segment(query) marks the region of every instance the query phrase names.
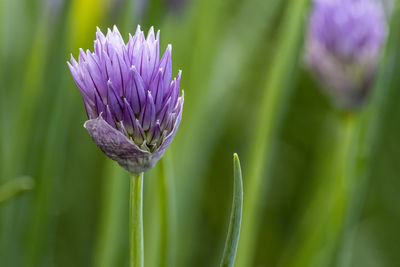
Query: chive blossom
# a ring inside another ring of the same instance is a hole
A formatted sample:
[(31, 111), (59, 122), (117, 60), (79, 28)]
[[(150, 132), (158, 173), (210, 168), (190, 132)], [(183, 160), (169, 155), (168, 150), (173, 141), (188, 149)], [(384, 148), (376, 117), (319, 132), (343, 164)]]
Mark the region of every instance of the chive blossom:
[(163, 56), (159, 57), (159, 30), (156, 35), (152, 26), (146, 38), (139, 25), (134, 36), (129, 35), (129, 39), (126, 44), (115, 25), (112, 31), (109, 28), (106, 36), (98, 28), (94, 45), (94, 52), (80, 50), (78, 61), (71, 55), (71, 61), (67, 62), (74, 80), (82, 95), (88, 118), (84, 125), (99, 148), (108, 156), (130, 172), (139, 173), (151, 169), (162, 156), (175, 135), (181, 120), (184, 96), (179, 97), (179, 91), (181, 76), (181, 71), (179, 71), (177, 77), (172, 80), (171, 45), (168, 46)]

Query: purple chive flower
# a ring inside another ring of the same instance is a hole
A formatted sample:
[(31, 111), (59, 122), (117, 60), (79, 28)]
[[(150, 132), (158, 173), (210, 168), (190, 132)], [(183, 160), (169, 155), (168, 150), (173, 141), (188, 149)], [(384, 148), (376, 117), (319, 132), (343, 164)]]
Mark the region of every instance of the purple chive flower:
[(314, 0), (313, 8), (309, 22), (306, 51), (306, 63), (316, 77), (336, 103), (343, 108), (353, 108), (362, 104), (368, 94), (374, 79), (382, 44), (385, 42), (387, 29), (386, 21), (383, 8), (379, 1), (372, 0)]
[(98, 28), (96, 34), (97, 38), (94, 42), (94, 52), (80, 50), (78, 63), (71, 54), (71, 61), (68, 65), (75, 81), (82, 95), (89, 120), (84, 125), (98, 147), (108, 156), (130, 172), (139, 173), (151, 169), (162, 156), (175, 135), (181, 120), (184, 96), (179, 97), (179, 91), (181, 76), (181, 71), (179, 71), (177, 77), (172, 80), (171, 45), (168, 46), (163, 56), (159, 60), (159, 30), (156, 35), (152, 26), (146, 38), (139, 25), (134, 36), (129, 35), (129, 41), (125, 43), (115, 25), (112, 32), (109, 28), (106, 37)]

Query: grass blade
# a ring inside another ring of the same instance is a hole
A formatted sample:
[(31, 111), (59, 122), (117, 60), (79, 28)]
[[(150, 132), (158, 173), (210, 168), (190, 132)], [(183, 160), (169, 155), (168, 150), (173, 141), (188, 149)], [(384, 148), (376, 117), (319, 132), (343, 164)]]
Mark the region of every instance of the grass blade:
[(235, 152), (233, 161), (234, 167), (234, 193), (230, 220), (227, 239), (226, 240), (224, 251), (221, 263), (221, 267), (233, 266), (234, 264), (239, 239), (241, 223), (242, 216), (243, 202), (243, 190), (242, 175), (239, 158)]

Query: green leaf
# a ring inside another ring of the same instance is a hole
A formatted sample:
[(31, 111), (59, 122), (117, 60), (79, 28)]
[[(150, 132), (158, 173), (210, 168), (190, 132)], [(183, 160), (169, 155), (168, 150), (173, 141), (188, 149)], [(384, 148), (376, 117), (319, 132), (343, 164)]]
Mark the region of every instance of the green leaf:
[(243, 200), (243, 192), (242, 175), (239, 158), (235, 152), (233, 161), (234, 167), (234, 193), (230, 220), (227, 239), (226, 240), (224, 251), (220, 267), (230, 266), (234, 265), (239, 238), (241, 225), (242, 214)]
[(0, 203), (10, 199), (16, 195), (23, 191), (30, 190), (32, 189), (34, 185), (34, 181), (32, 177), (28, 176), (20, 176), (7, 182), (0, 187)]

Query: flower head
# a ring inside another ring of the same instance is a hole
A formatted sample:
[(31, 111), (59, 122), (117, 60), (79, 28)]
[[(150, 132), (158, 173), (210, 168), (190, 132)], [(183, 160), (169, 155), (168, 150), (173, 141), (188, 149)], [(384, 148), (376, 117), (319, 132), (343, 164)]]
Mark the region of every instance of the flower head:
[(138, 173), (151, 169), (162, 156), (174, 137), (181, 120), (184, 96), (179, 97), (179, 91), (181, 76), (181, 71), (179, 71), (177, 77), (172, 80), (171, 45), (168, 46), (163, 56), (159, 60), (159, 31), (155, 34), (152, 26), (146, 38), (139, 25), (134, 36), (129, 35), (129, 41), (125, 43), (116, 26), (111, 30), (109, 28), (106, 36), (97, 28), (97, 38), (94, 42), (94, 52), (80, 50), (78, 63), (71, 54), (71, 61), (68, 65), (75, 81), (82, 95), (89, 120), (85, 122), (84, 126), (100, 149), (109, 157), (117, 162), (128, 171)]
[(320, 82), (339, 105), (346, 108), (352, 108), (362, 103), (368, 93), (375, 75), (380, 49), (386, 38), (386, 21), (382, 5), (378, 1), (370, 0), (315, 0), (308, 27), (306, 55), (306, 62)]

